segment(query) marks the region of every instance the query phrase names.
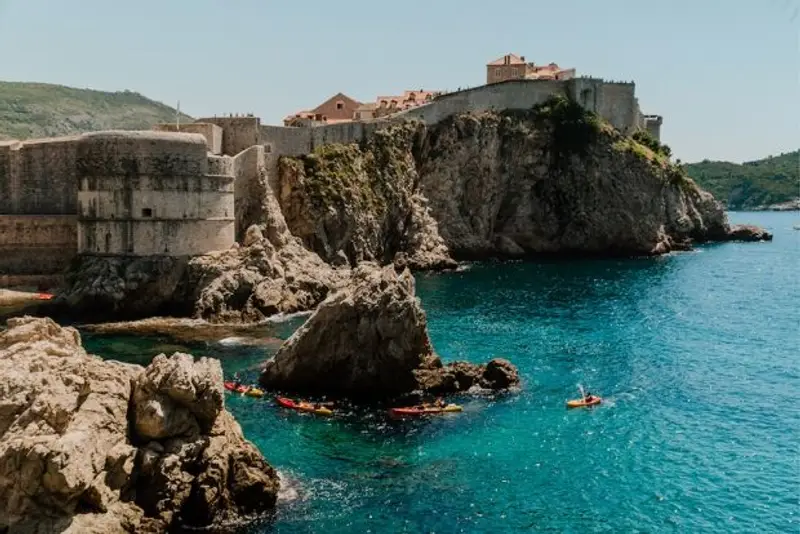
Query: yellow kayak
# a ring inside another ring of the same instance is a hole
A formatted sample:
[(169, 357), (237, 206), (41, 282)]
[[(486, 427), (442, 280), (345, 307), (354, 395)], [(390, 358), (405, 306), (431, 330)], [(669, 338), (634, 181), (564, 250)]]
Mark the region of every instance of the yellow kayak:
[(261, 397), (264, 395), (264, 391), (260, 389), (254, 387), (249, 389), (244, 393), (246, 396), (255, 397)]
[(592, 396), (588, 401), (583, 399), (567, 400), (567, 407), (570, 408), (587, 407), (597, 405), (603, 401), (600, 397)]

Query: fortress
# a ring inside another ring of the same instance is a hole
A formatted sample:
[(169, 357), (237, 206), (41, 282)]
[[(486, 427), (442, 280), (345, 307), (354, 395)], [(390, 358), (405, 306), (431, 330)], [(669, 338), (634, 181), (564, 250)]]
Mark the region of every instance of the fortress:
[(301, 127), (262, 125), (259, 118), (250, 116), (205, 117), (188, 124), (162, 124), (143, 132), (98, 132), (62, 138), (0, 142), (0, 287), (23, 286), (53, 287), (76, 254), (127, 256), (192, 256), (229, 248), (243, 235), (252, 182), (264, 175), (274, 181), (279, 157), (306, 154), (325, 144), (362, 142), (397, 120), (415, 119), (432, 125), (457, 113), (512, 109), (528, 109), (555, 94), (565, 95), (601, 116), (625, 134), (644, 129), (659, 140), (662, 117), (641, 114), (633, 82), (608, 82), (595, 78), (581, 77), (564, 79), (513, 79), (437, 96), (428, 103), (376, 119), (357, 120)]

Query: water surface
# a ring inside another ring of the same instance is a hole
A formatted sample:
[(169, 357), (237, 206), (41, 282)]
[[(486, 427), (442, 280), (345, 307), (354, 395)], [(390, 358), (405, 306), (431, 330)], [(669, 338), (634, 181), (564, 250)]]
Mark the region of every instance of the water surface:
[[(228, 404), (248, 436), (280, 471), (298, 482), (300, 498), (283, 503), (275, 522), (247, 528), (252, 533), (437, 532), (797, 532), (800, 479), (798, 383), (800, 231), (791, 230), (800, 217), (795, 213), (731, 213), (732, 221), (760, 223), (776, 234), (773, 243), (727, 243), (660, 258), (476, 265), (460, 273), (419, 276), (417, 288), (427, 313), (434, 347), (444, 358), (483, 361), (493, 356), (506, 356), (519, 366), (525, 385), (520, 395), (463, 400), (464, 413), (426, 421), (391, 422), (380, 414), (362, 413), (327, 420), (279, 410), (270, 401), (228, 396)], [(254, 381), (258, 366), (275, 348), (243, 345), (239, 339), (186, 344), (167, 337), (85, 335), (86, 346), (97, 354), (146, 364), (155, 353), (182, 350), (221, 358), (227, 375), (237, 372)], [(566, 411), (564, 401), (574, 396), (580, 383), (606, 399), (598, 409)], [(264, 336), (288, 337), (302, 319), (264, 328)]]

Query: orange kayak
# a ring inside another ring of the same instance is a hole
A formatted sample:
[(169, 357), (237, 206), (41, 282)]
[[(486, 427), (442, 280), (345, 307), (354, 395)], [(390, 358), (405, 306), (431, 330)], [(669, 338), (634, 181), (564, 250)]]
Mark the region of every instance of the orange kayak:
[(591, 406), (598, 405), (602, 402), (601, 398), (596, 396), (592, 396), (590, 400), (587, 401), (583, 399), (567, 400), (567, 407), (570, 408), (587, 407)]

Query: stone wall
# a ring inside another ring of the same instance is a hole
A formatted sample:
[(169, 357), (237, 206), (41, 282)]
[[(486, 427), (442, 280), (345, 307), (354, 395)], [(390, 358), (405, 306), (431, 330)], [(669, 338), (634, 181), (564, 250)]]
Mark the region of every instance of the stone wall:
[(439, 97), (430, 103), (393, 115), (392, 118), (418, 119), (430, 124), (438, 122), (451, 115), (466, 112), (477, 112), (493, 110), (514, 109), (528, 109), (535, 105), (544, 101), (553, 94), (565, 94), (565, 82), (546, 80), (512, 80), (492, 84), (448, 94)]
[(62, 281), (61, 273), (65, 270), (76, 253), (77, 246), (76, 215), (0, 215), (0, 287), (27, 286), (39, 287), (43, 289), (54, 287)]
[(0, 143), (0, 214), (63, 215), (76, 214), (75, 142), (78, 137), (61, 137), (49, 139), (33, 140), (23, 142), (13, 141)]
[(260, 137), (260, 118), (254, 117), (208, 117), (198, 119), (197, 122), (208, 123), (214, 124), (222, 128), (222, 149), (221, 153), (225, 155), (234, 156), (240, 152), (252, 146), (261, 144)]
[(83, 136), (78, 143), (78, 170), (80, 177), (78, 196), (78, 253), (90, 254), (185, 256), (230, 248), (234, 241), (234, 176), (208, 174), (209, 163), (206, 153), (205, 139), (202, 135), (149, 132), (99, 132)]
[(76, 254), (76, 225), (77, 185), (75, 165), (76, 159), (76, 136), (50, 139), (0, 142), (0, 286), (37, 286), (43, 288), (53, 287), (61, 281), (61, 274)]
[(221, 127), (215, 124), (200, 122), (194, 122), (179, 125), (175, 123), (164, 123), (155, 125), (152, 130), (159, 131), (181, 133), (197, 133), (202, 135), (206, 138), (207, 148), (210, 153), (218, 155), (222, 153), (222, 147), (223, 131)]

